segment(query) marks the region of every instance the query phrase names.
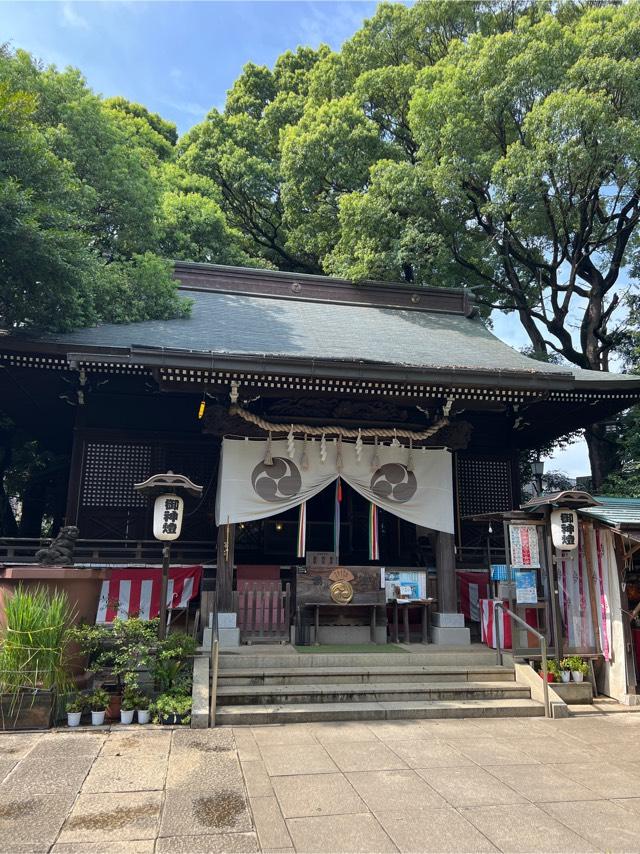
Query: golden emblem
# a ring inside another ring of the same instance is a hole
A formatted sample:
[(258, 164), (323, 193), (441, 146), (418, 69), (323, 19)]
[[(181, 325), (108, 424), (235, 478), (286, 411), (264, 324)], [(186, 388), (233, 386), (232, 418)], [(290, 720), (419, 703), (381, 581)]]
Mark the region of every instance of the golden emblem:
[(338, 604), (348, 604), (353, 598), (354, 592), (351, 584), (347, 581), (337, 581), (330, 587), (330, 596), (333, 601)]
[(330, 573), (329, 578), (332, 581), (350, 582), (355, 578), (352, 572), (344, 567), (337, 567)]

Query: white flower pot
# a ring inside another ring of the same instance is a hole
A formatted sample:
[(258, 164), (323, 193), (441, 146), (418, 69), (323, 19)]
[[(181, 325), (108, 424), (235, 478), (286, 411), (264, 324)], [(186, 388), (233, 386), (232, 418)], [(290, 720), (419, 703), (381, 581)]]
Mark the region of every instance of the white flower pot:
[(584, 674), (578, 671), (572, 671), (572, 675), (574, 682), (578, 683), (582, 683), (584, 679)]
[(567, 670), (562, 670), (561, 672), (560, 670), (561, 679), (563, 683), (569, 683), (571, 679), (571, 671)]
[(125, 710), (121, 709), (120, 714), (120, 723), (124, 725), (128, 725), (133, 723), (133, 721), (135, 710)]
[(138, 724), (148, 724), (150, 721), (150, 714), (149, 710), (142, 710), (138, 709), (137, 712)]
[(80, 725), (81, 717), (83, 712), (67, 712), (68, 726), (71, 727), (76, 727)]
[(101, 711), (95, 711), (91, 710), (92, 726), (100, 726), (104, 725), (105, 715), (105, 710)]

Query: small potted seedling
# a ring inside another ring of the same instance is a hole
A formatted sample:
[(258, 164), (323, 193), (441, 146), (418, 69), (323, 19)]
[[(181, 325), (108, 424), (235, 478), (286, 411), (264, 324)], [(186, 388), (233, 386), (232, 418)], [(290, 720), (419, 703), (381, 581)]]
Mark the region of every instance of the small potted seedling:
[(570, 658), (563, 658), (560, 662), (560, 673), (561, 681), (566, 684), (570, 682), (571, 678)]
[(67, 719), (69, 727), (76, 727), (80, 725), (82, 715), (86, 708), (86, 699), (83, 695), (78, 695), (69, 699), (66, 704)]
[[(555, 660), (549, 660), (547, 664), (547, 682), (552, 683), (558, 681), (559, 675), (559, 671), (558, 666)], [(541, 669), (540, 674), (543, 678), (543, 673)]]
[(149, 697), (139, 693), (136, 706), (138, 723), (141, 724), (148, 724), (150, 721), (150, 707), (151, 703)]
[(121, 724), (126, 725), (132, 724), (136, 708), (139, 702), (139, 697), (137, 689), (134, 687), (126, 687), (122, 697), (120, 712), (120, 720)]
[(109, 694), (103, 688), (98, 688), (89, 696), (89, 703), (91, 711), (92, 721), (92, 726), (100, 726), (104, 725), (105, 714), (110, 700)]
[(585, 675), (587, 675), (589, 671), (588, 663), (579, 656), (571, 656), (568, 661), (570, 662), (570, 668), (572, 675), (573, 681), (577, 683), (582, 683)]

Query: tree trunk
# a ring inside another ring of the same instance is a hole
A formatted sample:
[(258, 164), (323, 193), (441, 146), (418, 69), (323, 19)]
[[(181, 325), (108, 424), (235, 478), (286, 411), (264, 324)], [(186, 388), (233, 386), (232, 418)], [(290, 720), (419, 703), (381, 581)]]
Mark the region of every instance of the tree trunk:
[(585, 429), (585, 439), (588, 447), (592, 478), (592, 492), (596, 493), (600, 490), (608, 475), (619, 468), (618, 447), (612, 435), (607, 435), (606, 422), (598, 422)]
[(22, 511), (19, 529), (19, 537), (39, 538), (42, 534), (42, 526), (46, 503), (46, 483), (40, 478), (35, 478), (29, 482), (22, 496)]
[(3, 435), (3, 441), (0, 447), (0, 535), (7, 537), (18, 537), (18, 528), (14, 513), (8, 497), (4, 488), (4, 479), (6, 471), (9, 467), (11, 462), (12, 448), (12, 436), (7, 433)]

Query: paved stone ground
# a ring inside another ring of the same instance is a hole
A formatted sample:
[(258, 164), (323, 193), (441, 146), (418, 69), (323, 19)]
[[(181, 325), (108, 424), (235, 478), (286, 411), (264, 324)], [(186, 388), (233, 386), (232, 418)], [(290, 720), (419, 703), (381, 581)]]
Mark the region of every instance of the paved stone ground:
[(213, 854), (217, 852), (488, 852), (640, 851), (640, 713), (582, 715), (558, 722), (541, 719), (463, 720), (309, 724), (200, 731), (129, 727), (106, 730), (0, 735), (0, 852), (50, 852), (54, 854), (150, 854)]

